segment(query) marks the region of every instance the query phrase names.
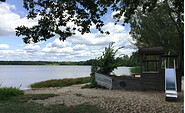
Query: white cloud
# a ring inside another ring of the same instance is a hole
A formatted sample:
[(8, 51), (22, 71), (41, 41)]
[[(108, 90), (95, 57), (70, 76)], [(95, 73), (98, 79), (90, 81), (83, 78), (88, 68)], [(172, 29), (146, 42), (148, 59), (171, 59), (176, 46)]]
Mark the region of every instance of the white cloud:
[(104, 47), (108, 45), (109, 43), (109, 42), (113, 41), (120, 44), (121, 45), (120, 41), (121, 42), (131, 43), (127, 40), (131, 38), (128, 37), (130, 37), (128, 32), (126, 32), (124, 26), (118, 25), (114, 25), (114, 23), (110, 22), (104, 26), (103, 29), (103, 30), (108, 31), (106, 30), (110, 31), (110, 34), (109, 35), (98, 33), (100, 32), (88, 34), (81, 35), (81, 34), (77, 32), (76, 35), (73, 36), (67, 39), (68, 41), (69, 39), (72, 43), (73, 44), (84, 44), (88, 46), (104, 46)]
[(15, 34), (15, 29), (17, 26), (24, 25), (28, 27), (30, 27), (37, 24), (37, 21), (39, 17), (33, 20), (29, 19), (29, 21), (26, 17), (22, 18), (17, 14), (11, 11), (12, 9), (16, 10), (16, 9), (15, 5), (10, 5), (6, 3), (1, 3), (0, 6), (0, 36), (7, 36), (13, 34)]
[(40, 50), (40, 46), (38, 45), (30, 44), (24, 48), (28, 53), (32, 53), (37, 52)]
[(50, 59), (53, 58), (56, 60), (86, 60), (90, 59), (95, 58), (101, 55), (104, 50), (104, 48), (108, 46), (109, 42), (114, 41), (115, 43), (114, 45), (116, 50), (118, 47), (125, 46), (125, 48), (119, 51), (118, 54), (124, 54), (131, 55), (134, 50), (132, 45), (129, 41), (131, 40), (131, 38), (128, 32), (129, 31), (125, 31), (125, 27), (120, 25), (114, 25), (114, 23), (113, 22), (109, 22), (102, 28), (105, 30), (109, 30), (111, 34), (109, 35), (102, 34), (98, 32), (96, 33), (87, 33), (83, 35), (81, 35), (78, 31), (74, 36), (67, 38), (67, 40), (63, 42), (64, 41), (59, 41), (59, 39), (56, 39), (52, 42), (47, 44), (42, 50), (42, 51), (45, 55), (46, 56), (50, 56)]
[(62, 41), (57, 38), (58, 39), (55, 39), (53, 43), (50, 45), (51, 44), (47, 45), (51, 47), (63, 48), (67, 46), (70, 46), (72, 44), (70, 42), (66, 41)]
[(0, 44), (0, 50), (4, 50), (9, 48), (9, 45), (5, 44)]
[(76, 45), (72, 48), (76, 51), (78, 51), (88, 49), (88, 47), (84, 44), (80, 45)]
[(119, 24), (115, 25), (114, 24), (113, 22), (110, 22), (104, 26), (103, 29), (103, 30), (107, 31), (107, 30), (111, 32), (109, 33), (113, 33), (124, 32), (125, 29), (124, 26), (118, 25)]
[[(132, 52), (135, 51), (133, 46), (129, 41), (133, 42), (132, 41), (132, 39), (129, 34), (128, 31), (126, 31), (124, 26), (117, 24), (119, 25), (114, 25), (114, 21), (108, 21), (102, 29), (105, 31), (110, 31), (109, 35), (102, 34), (98, 32), (88, 33), (87, 33), (83, 35), (77, 31), (76, 30), (76, 35), (69, 37), (65, 42), (61, 41), (57, 38), (52, 42), (46, 42), (42, 43), (34, 44), (33, 43), (28, 45), (19, 44), (19, 49), (12, 49), (10, 50), (8, 45), (6, 44), (0, 44), (0, 60), (41, 60), (62, 61), (78, 61), (91, 59), (100, 56), (104, 50), (104, 48), (108, 46), (109, 42), (113, 41), (115, 42), (114, 47), (115, 45), (115, 49), (122, 46), (126, 46), (124, 47), (126, 48), (119, 50), (118, 55), (120, 54), (124, 54), (131, 55)], [(9, 5), (5, 3), (1, 3), (3, 4), (0, 4), (0, 36), (4, 35), (13, 34), (15, 33), (15, 29), (13, 29), (19, 25), (33, 26), (31, 25), (37, 24), (37, 20), (27, 20), (25, 16), (25, 18), (21, 18), (18, 14), (13, 13), (11, 10), (16, 10), (16, 7), (13, 5)], [(71, 22), (67, 25), (72, 26), (74, 25)], [(91, 29), (95, 29), (95, 25), (94, 24)], [(38, 45), (43, 45), (41, 46)]]

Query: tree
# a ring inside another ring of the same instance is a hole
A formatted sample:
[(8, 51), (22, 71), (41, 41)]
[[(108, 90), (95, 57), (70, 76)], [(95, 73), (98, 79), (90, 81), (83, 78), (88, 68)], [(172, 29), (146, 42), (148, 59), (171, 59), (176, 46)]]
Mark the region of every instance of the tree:
[[(23, 39), (25, 43), (29, 43), (32, 41), (36, 43), (40, 41), (45, 40), (45, 41), (50, 38), (56, 36), (54, 35), (59, 35), (59, 39), (64, 41), (67, 37), (71, 36), (76, 33), (75, 32), (76, 30), (80, 32), (82, 34), (86, 33), (90, 33), (90, 28), (93, 22), (96, 26), (96, 30), (97, 29), (102, 33), (110, 34), (108, 33), (110, 32), (105, 32), (101, 30), (101, 28), (104, 24), (100, 17), (104, 15), (107, 11), (107, 6), (105, 3), (102, 7), (99, 0), (48, 0), (24, 0), (24, 7), (29, 13), (27, 16), (28, 19), (33, 19), (39, 16), (40, 18), (38, 21), (38, 25), (34, 25), (33, 27), (29, 28), (24, 26), (20, 26), (16, 28), (16, 34), (17, 36), (21, 36), (21, 35), (25, 36)], [(74, 24), (74, 26), (69, 26), (68, 23), (70, 22)]]
[[(43, 40), (47, 41), (46, 40), (55, 36), (56, 35), (60, 35), (59, 39), (64, 40), (68, 37), (74, 34), (74, 31), (77, 30), (83, 34), (90, 32), (90, 26), (94, 23), (97, 29), (102, 33), (104, 32), (101, 28), (104, 24), (100, 17), (107, 13), (107, 8), (110, 7), (113, 11), (117, 11), (117, 14), (113, 16), (118, 22), (120, 18), (124, 15), (124, 23), (129, 23), (136, 11), (140, 8), (143, 13), (149, 12), (156, 8), (161, 1), (162, 0), (83, 0), (28, 0), (23, 0), (24, 4), (24, 8), (29, 11), (28, 19), (35, 19), (39, 14), (40, 18), (38, 24), (30, 28), (24, 26), (20, 26), (16, 28), (16, 35), (21, 37), (21, 35), (25, 36), (23, 39), (25, 43), (30, 43), (31, 40), (36, 43)], [(171, 4), (169, 8), (171, 10), (170, 14), (176, 24), (177, 28), (182, 28), (181, 23), (183, 22), (184, 4), (183, 0), (165, 0), (162, 2), (168, 2)], [(75, 26), (67, 26), (67, 22), (74, 22)], [(179, 35), (183, 36), (182, 35), (182, 31), (179, 29)], [(7, 0), (0, 0), (0, 1), (4, 2)], [(105, 33), (109, 34), (107, 30)]]
[(143, 13), (143, 12), (138, 10), (137, 14), (134, 16), (130, 22), (131, 26), (131, 30), (130, 33), (132, 36), (136, 41), (135, 45), (139, 48), (140, 47), (163, 46), (166, 53), (170, 52), (173, 54), (179, 54), (182, 58), (183, 53), (184, 43), (183, 45), (184, 39), (181, 35), (178, 34), (183, 34), (183, 25), (182, 21), (178, 28), (177, 29), (176, 24), (174, 21), (174, 17), (172, 20), (171, 15), (171, 10), (169, 10), (169, 3), (165, 2), (167, 3), (161, 3), (157, 8), (152, 11), (147, 13)]

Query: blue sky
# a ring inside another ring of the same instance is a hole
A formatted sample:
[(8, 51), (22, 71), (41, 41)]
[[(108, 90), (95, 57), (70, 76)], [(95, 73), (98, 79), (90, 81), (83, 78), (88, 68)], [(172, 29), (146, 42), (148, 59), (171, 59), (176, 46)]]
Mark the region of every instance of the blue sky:
[[(22, 61), (20, 60), (27, 61), (80, 61), (95, 58), (101, 55), (104, 49), (104, 48), (108, 46), (109, 42), (114, 41), (115, 43), (115, 49), (122, 46), (125, 46), (125, 48), (120, 50), (117, 55), (124, 54), (131, 55), (135, 51), (134, 46), (129, 42), (133, 42), (132, 38), (130, 37), (129, 32), (130, 28), (128, 24), (125, 26), (119, 25), (114, 25), (114, 20), (111, 16), (116, 13), (109, 11), (102, 19), (104, 20), (105, 24), (103, 28), (104, 30), (108, 30), (112, 34), (108, 35), (101, 34), (95, 30), (94, 26), (91, 27), (92, 33), (82, 35), (78, 32), (76, 32), (76, 35), (70, 37), (64, 42), (59, 40), (57, 36), (46, 41), (40, 42), (36, 44), (32, 43), (30, 44), (26, 44), (22, 41), (22, 37), (15, 36), (15, 27), (23, 25), (30, 27), (33, 25), (37, 24), (37, 19), (33, 20), (27, 20), (26, 16), (28, 13), (23, 7), (23, 0), (8, 0), (4, 3), (0, 2), (0, 60), (6, 60), (11, 61), (15, 60)], [(74, 23), (69, 23), (70, 26)], [(123, 21), (123, 18), (120, 19)]]

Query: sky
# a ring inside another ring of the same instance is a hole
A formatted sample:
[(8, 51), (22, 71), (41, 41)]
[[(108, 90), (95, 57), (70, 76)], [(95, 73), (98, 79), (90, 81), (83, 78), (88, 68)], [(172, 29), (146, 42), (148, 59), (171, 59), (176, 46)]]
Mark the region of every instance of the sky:
[[(87, 33), (82, 35), (78, 32), (74, 35), (68, 38), (64, 42), (59, 40), (58, 35), (48, 40), (37, 43), (25, 44), (22, 39), (24, 37), (17, 37), (15, 34), (15, 29), (17, 26), (24, 25), (30, 27), (37, 24), (37, 19), (33, 20), (29, 20), (25, 17), (28, 13), (23, 7), (23, 0), (6, 0), (5, 3), (0, 2), (0, 61), (57, 61), (82, 61), (96, 58), (102, 55), (105, 47), (108, 47), (109, 42), (114, 41), (115, 43), (114, 45), (116, 50), (119, 47), (125, 46), (125, 48), (118, 50), (117, 56), (124, 54), (129, 56), (136, 51), (135, 46), (130, 42), (134, 42), (129, 34), (130, 27), (127, 23), (124, 27), (120, 24), (114, 25), (115, 20), (114, 20), (112, 15), (116, 13), (109, 10), (109, 11), (106, 15), (101, 18), (106, 23), (102, 29), (110, 32), (110, 35), (102, 34), (96, 31), (94, 26), (91, 27), (92, 33)], [(123, 21), (124, 17), (122, 17), (120, 21), (121, 22)]]

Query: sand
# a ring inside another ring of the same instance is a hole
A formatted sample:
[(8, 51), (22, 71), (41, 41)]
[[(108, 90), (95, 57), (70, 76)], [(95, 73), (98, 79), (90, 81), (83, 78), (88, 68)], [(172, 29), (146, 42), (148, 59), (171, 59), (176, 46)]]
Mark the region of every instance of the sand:
[[(171, 102), (165, 101), (165, 95), (164, 91), (137, 91), (117, 90), (112, 90), (96, 88), (90, 89), (81, 89), (81, 86), (84, 86), (82, 85), (74, 85), (72, 86), (60, 88), (46, 88), (27, 90), (26, 89), (25, 94), (56, 94), (59, 96), (52, 97), (48, 99), (42, 100), (31, 100), (34, 102), (40, 103), (46, 106), (52, 104), (64, 104), (68, 106), (72, 106), (84, 103), (89, 103), (97, 106), (106, 110), (107, 112), (112, 113), (162, 113), (184, 113), (184, 87), (182, 87), (182, 91), (178, 93), (178, 100), (175, 102)], [(184, 84), (181, 85), (184, 86)]]

